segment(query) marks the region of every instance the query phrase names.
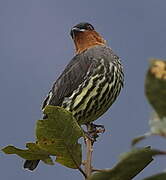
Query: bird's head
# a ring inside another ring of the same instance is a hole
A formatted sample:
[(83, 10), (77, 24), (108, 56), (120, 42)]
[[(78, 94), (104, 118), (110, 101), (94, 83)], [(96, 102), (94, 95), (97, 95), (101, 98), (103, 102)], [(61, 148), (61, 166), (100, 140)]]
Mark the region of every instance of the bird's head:
[(76, 25), (72, 28), (70, 34), (72, 38), (74, 41), (76, 50), (76, 54), (78, 54), (93, 46), (98, 45), (105, 45), (106, 43), (106, 41), (101, 37), (99, 33), (95, 31), (94, 27), (89, 23), (85, 22), (84, 22)]

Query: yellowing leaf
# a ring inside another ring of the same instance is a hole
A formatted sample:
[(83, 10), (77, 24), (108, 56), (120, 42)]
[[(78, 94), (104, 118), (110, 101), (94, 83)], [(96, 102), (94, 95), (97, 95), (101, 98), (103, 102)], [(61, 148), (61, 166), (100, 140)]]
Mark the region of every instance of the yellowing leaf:
[(166, 61), (161, 60), (157, 59), (152, 59), (154, 60), (151, 60), (149, 69), (148, 69), (145, 81), (145, 93), (149, 102), (154, 109), (153, 115), (151, 117), (149, 121), (150, 128), (150, 132), (145, 133), (145, 134), (135, 138), (132, 141), (132, 145), (134, 145), (140, 141), (152, 135), (157, 135), (161, 136), (166, 137)]
[(153, 59), (155, 60), (152, 60), (146, 76), (145, 85), (145, 91), (147, 98), (149, 102), (152, 106), (160, 118), (166, 117), (166, 61), (161, 60), (157, 59)]

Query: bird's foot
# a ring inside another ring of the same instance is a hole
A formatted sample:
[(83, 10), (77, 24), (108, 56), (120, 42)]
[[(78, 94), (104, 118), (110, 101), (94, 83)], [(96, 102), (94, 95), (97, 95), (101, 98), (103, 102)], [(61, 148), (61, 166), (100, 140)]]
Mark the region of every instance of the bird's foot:
[(103, 125), (97, 125), (92, 123), (88, 123), (87, 125), (86, 123), (87, 128), (87, 132), (84, 132), (86, 137), (92, 141), (93, 144), (97, 139), (99, 136), (98, 134), (106, 132), (105, 131), (105, 129)]
[(93, 144), (96, 140), (97, 137), (93, 137), (95, 136), (93, 134), (88, 132), (89, 131), (84, 131), (85, 136), (84, 140), (86, 144), (86, 140), (89, 139), (92, 143)]
[(99, 133), (104, 133), (105, 132), (105, 128), (104, 125), (99, 125), (91, 123), (90, 124), (90, 132), (94, 132), (98, 134)]

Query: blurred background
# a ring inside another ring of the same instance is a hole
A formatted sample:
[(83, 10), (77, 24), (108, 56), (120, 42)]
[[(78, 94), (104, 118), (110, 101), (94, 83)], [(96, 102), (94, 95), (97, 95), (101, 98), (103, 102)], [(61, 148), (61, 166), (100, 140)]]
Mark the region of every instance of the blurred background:
[[(119, 154), (130, 150), (131, 139), (149, 130), (148, 123), (152, 109), (146, 100), (144, 93), (144, 80), (149, 58), (166, 58), (166, 1), (158, 0), (143, 0), (135, 1), (131, 0), (89, 1), (72, 0), (68, 1), (64, 0), (1, 0), (0, 3), (0, 101), (0, 146), (3, 147), (9, 144), (12, 144), (20, 148), (24, 148), (25, 142), (32, 142), (35, 138), (34, 134), (35, 122), (41, 118), (41, 104), (47, 93), (56, 79), (74, 55), (73, 43), (69, 35), (71, 27), (79, 22), (86, 21), (94, 25), (97, 31), (101, 33), (107, 41), (110, 47), (121, 57), (125, 73), (125, 86), (118, 99), (109, 111), (96, 122), (104, 125), (106, 129), (105, 134), (101, 135), (94, 147), (93, 163), (96, 168), (110, 168), (117, 162)], [(41, 179), (58, 179), (75, 180), (82, 179), (82, 175), (76, 170), (69, 169), (58, 164), (54, 166), (50, 166), (40, 163), (36, 171), (30, 172), (22, 169), (23, 160), (14, 155), (6, 155), (1, 152), (0, 155), (1, 179), (5, 180), (16, 179), (32, 180)], [(159, 172), (164, 170), (166, 166), (166, 157), (155, 157), (155, 159), (144, 171), (134, 178), (134, 180), (139, 180), (145, 177)], [(166, 150), (166, 145), (165, 140), (159, 137), (152, 137), (138, 144), (140, 147), (149, 145), (155, 148)]]

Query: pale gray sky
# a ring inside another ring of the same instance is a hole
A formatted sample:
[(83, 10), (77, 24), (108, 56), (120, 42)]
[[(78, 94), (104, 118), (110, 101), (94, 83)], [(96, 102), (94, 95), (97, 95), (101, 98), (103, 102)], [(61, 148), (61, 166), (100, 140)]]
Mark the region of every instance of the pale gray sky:
[[(35, 121), (41, 117), (40, 105), (55, 80), (73, 56), (73, 43), (69, 35), (70, 28), (74, 25), (83, 21), (87, 21), (93, 24), (97, 31), (101, 33), (115, 52), (121, 57), (125, 72), (125, 87), (117, 101), (112, 107), (97, 123), (106, 125), (106, 133), (99, 138), (94, 150), (94, 164), (96, 168), (110, 168), (117, 160), (120, 153), (130, 150), (130, 143), (132, 138), (144, 133), (149, 129), (148, 125), (148, 121), (151, 110), (144, 96), (144, 79), (148, 64), (148, 59), (152, 57), (161, 58), (166, 58), (166, 1), (158, 0), (141, 0), (137, 1), (129, 0), (92, 1), (84, 0), (72, 0), (68, 1), (64, 0), (0, 0), (0, 80), (1, 84), (0, 93), (1, 106), (0, 111), (1, 116), (0, 137), (0, 144), (2, 147), (11, 144), (24, 149), (25, 142), (34, 141), (34, 129)], [(58, 164), (54, 166), (48, 166), (40, 162), (40, 164), (35, 172), (26, 171), (22, 169), (23, 160), (13, 155), (8, 156), (1, 153), (0, 165), (1, 169), (1, 179), (6, 180), (16, 179), (33, 180), (55, 179), (66, 180), (77, 180), (82, 178), (78, 171), (73, 170), (64, 167)], [(162, 171), (165, 167), (166, 157), (158, 157), (134, 180), (139, 180), (148, 175)], [(153, 137), (139, 144), (139, 146), (151, 145), (156, 148), (166, 149), (165, 139), (157, 137)]]

